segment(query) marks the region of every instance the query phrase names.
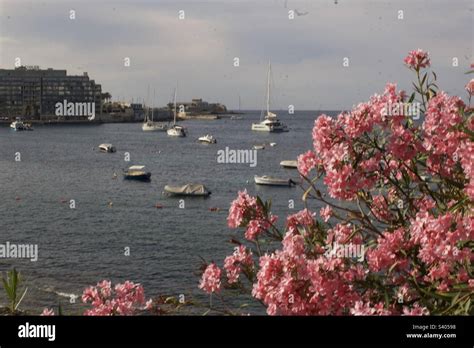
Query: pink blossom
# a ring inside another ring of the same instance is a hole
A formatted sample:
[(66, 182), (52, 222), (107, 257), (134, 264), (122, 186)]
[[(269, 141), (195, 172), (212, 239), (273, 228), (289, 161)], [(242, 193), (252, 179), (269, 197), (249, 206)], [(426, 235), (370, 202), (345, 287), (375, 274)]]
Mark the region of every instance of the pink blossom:
[(468, 92), (470, 96), (474, 95), (474, 79), (471, 79), (467, 84), (465, 87), (466, 91)]
[(298, 157), (297, 161), (297, 165), (299, 173), (305, 176), (307, 176), (310, 171), (317, 166), (318, 162), (318, 160), (314, 152), (310, 150), (303, 154), (299, 156)]
[(417, 71), (421, 68), (429, 67), (430, 65), (430, 61), (428, 52), (424, 52), (423, 50), (419, 49), (411, 51), (410, 51), (406, 58), (404, 60), (405, 64), (411, 68)]
[(218, 266), (211, 262), (207, 267), (202, 276), (199, 288), (205, 291), (210, 294), (216, 292), (220, 292), (221, 288), (221, 270)]
[(142, 285), (127, 281), (122, 284), (118, 284), (112, 289), (110, 281), (105, 281), (100, 282), (94, 287), (89, 287), (84, 290), (82, 297), (83, 303), (91, 303), (92, 309), (86, 310), (84, 315), (93, 316), (131, 315), (135, 314), (138, 306), (144, 303), (144, 291)]
[(224, 267), (229, 284), (237, 282), (240, 274), (242, 271), (242, 267), (252, 267), (253, 263), (252, 252), (246, 249), (242, 244), (241, 246), (235, 248), (233, 255), (226, 257), (224, 263)]
[(243, 223), (250, 219), (252, 214), (256, 213), (254, 212), (260, 213), (257, 203), (256, 198), (252, 197), (248, 195), (246, 190), (238, 192), (238, 197), (233, 201), (229, 210), (229, 214), (227, 219), (229, 227), (234, 228), (241, 227)]
[(42, 313), (41, 316), (55, 316), (54, 310), (53, 309), (45, 308), (44, 308)]
[(333, 212), (332, 208), (328, 205), (326, 205), (326, 206), (320, 209), (320, 215), (325, 222), (329, 221), (329, 220), (333, 214)]
[(425, 307), (420, 307), (419, 303), (414, 303), (412, 307), (411, 308), (404, 306), (403, 309), (403, 315), (408, 316), (417, 316), (428, 315), (430, 314), (429, 310)]

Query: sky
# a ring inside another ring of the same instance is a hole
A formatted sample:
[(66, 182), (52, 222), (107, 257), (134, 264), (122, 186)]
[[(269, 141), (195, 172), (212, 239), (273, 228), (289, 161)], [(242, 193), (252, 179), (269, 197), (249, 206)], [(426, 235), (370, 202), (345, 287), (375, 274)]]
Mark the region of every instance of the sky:
[[(177, 83), (179, 102), (201, 97), (210, 102), (222, 102), (232, 109), (237, 108), (240, 94), (242, 109), (259, 109), (263, 106), (268, 61), (272, 62), (272, 109), (286, 109), (292, 104), (298, 110), (335, 110), (348, 109), (376, 93), (381, 93), (387, 81), (397, 83), (400, 88), (410, 91), (414, 75), (402, 63), (408, 51), (419, 48), (429, 51), (433, 70), (437, 72), (439, 87), (466, 100), (464, 87), (471, 76), (465, 74), (473, 61), (474, 4), (469, 0), (409, 0), (405, 1), (365, 0), (227, 0), (196, 1), (172, 0), (84, 0), (80, 1), (58, 0), (0, 0), (0, 68), (14, 68), (15, 58), (20, 58), (22, 65), (37, 65), (43, 68), (67, 69), (68, 74), (81, 75), (84, 71), (116, 99), (128, 101), (147, 98), (147, 90), (156, 91), (155, 106), (164, 105), (172, 99), (173, 91)], [(349, 58), (349, 67), (343, 67), (343, 58)], [(295, 10), (295, 19), (288, 18), (290, 10)], [(239, 67), (234, 66), (235, 57), (239, 58)], [(184, 11), (184, 19), (179, 18), (180, 11)], [(131, 66), (124, 65), (127, 56)], [(399, 11), (403, 11), (403, 19), (399, 19)], [(71, 20), (71, 9), (76, 17)], [(453, 66), (454, 57), (459, 66)]]

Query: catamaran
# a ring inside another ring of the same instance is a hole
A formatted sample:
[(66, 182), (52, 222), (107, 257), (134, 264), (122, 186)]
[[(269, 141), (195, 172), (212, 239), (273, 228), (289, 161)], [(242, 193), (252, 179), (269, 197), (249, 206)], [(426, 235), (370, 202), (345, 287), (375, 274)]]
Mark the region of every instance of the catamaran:
[(167, 125), (163, 123), (158, 122), (154, 122), (154, 107), (155, 93), (155, 89), (154, 92), (154, 96), (152, 106), (151, 121), (149, 118), (149, 108), (147, 108), (147, 110), (145, 120), (142, 126), (142, 130), (145, 131), (166, 131), (167, 129)]
[(268, 66), (267, 81), (266, 104), (266, 113), (263, 118), (264, 113), (262, 111), (262, 116), (259, 123), (252, 123), (252, 131), (276, 132), (284, 132), (288, 131), (288, 127), (284, 124), (279, 121), (276, 114), (270, 111), (270, 97), (271, 67), (270, 61)]
[(177, 95), (177, 87), (175, 88), (174, 99), (174, 121), (172, 126), (167, 130), (167, 134), (170, 136), (179, 137), (185, 137), (186, 133), (185, 128), (181, 126), (176, 123), (177, 113), (177, 101), (176, 103)]

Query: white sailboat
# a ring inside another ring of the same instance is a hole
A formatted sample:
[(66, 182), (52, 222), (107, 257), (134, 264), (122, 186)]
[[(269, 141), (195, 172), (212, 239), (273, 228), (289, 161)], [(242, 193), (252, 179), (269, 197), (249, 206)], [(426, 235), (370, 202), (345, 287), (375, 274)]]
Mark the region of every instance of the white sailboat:
[[(252, 131), (276, 132), (284, 132), (288, 131), (288, 127), (284, 124), (279, 121), (276, 114), (270, 111), (270, 96), (271, 64), (270, 61), (268, 66), (267, 81), (266, 104), (266, 113), (263, 119), (261, 119), (259, 123), (252, 123)], [(263, 117), (263, 111), (262, 114)]]
[(152, 111), (151, 120), (149, 118), (149, 110), (147, 110), (145, 121), (142, 126), (142, 130), (145, 131), (166, 131), (167, 129), (167, 125), (163, 123), (158, 122), (154, 122), (154, 107), (155, 93), (155, 89), (154, 91), (152, 107)]
[(176, 123), (177, 113), (177, 106), (176, 102), (177, 98), (177, 87), (176, 87), (174, 95), (174, 121), (172, 126), (167, 130), (167, 134), (170, 136), (177, 137), (185, 137), (186, 133), (185, 128), (181, 126)]

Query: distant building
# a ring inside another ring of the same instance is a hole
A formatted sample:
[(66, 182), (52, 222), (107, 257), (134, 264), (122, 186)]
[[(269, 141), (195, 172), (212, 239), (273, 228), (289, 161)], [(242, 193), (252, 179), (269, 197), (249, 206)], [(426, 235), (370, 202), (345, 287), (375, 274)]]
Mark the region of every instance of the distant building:
[[(177, 103), (177, 108), (181, 111), (180, 107), (184, 108), (184, 114), (190, 115), (207, 114), (215, 114), (226, 113), (227, 109), (225, 105), (218, 103), (209, 103), (200, 99), (195, 98), (190, 102), (181, 102)], [(179, 113), (183, 115), (183, 112)], [(171, 108), (173, 106), (170, 104)]]
[(75, 76), (67, 75), (67, 70), (41, 69), (37, 66), (27, 67), (22, 66), (14, 69), (0, 69), (0, 116), (16, 117), (20, 116), (25, 118), (38, 119), (44, 115), (50, 116), (55, 115), (56, 107), (56, 103), (65, 101), (74, 103), (95, 102), (95, 112), (98, 116), (101, 112), (101, 85), (90, 79), (85, 71), (83, 75)]

